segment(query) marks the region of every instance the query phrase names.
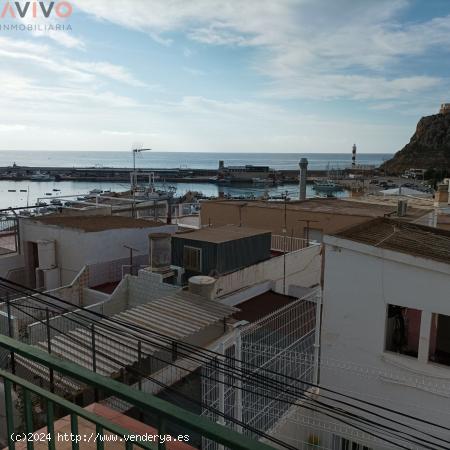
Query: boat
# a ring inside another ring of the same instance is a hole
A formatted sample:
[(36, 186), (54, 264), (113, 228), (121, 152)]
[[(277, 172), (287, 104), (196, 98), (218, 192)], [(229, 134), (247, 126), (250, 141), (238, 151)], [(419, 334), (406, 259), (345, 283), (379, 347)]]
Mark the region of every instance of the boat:
[(9, 189), (8, 192), (16, 192), (16, 190), (14, 189)]
[(313, 189), (316, 191), (321, 192), (334, 192), (343, 190), (342, 186), (331, 180), (325, 180), (317, 181), (318, 180), (314, 181)]
[(51, 181), (54, 179), (48, 174), (42, 173), (39, 171), (38, 171), (31, 175), (30, 179), (33, 181)]
[(273, 180), (272, 179), (257, 177), (253, 178), (252, 179), (253, 184), (262, 185), (269, 185), (273, 184)]
[(53, 191), (54, 192), (60, 192), (60, 189), (58, 189), (54, 188)]
[(44, 207), (49, 205), (45, 202), (41, 201), (37, 202), (36, 201), (36, 206), (43, 207)]
[(20, 189), (20, 192), (29, 192), (25, 189)]
[(50, 196), (53, 194), (51, 193), (45, 193), (46, 196)]
[(62, 206), (62, 204), (61, 200), (57, 199), (53, 199), (49, 202), (53, 205), (56, 206)]
[(89, 190), (89, 194), (101, 194), (103, 191), (99, 189), (94, 189), (90, 191)]

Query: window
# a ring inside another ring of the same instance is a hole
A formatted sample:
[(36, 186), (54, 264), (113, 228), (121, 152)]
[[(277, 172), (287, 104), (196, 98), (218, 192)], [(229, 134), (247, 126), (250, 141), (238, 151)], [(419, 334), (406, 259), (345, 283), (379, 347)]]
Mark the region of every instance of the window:
[(337, 435), (333, 435), (332, 449), (335, 450), (372, 450), (371, 448), (342, 437)]
[(414, 357), (418, 357), (419, 338), (420, 332), (421, 314), (420, 310), (394, 305), (388, 305), (386, 328), (386, 335), (385, 350)]
[(433, 314), (432, 319), (430, 337), (429, 360), (430, 361), (450, 366), (450, 316), (439, 314)]
[(189, 246), (185, 246), (183, 252), (183, 258), (184, 268), (189, 271), (201, 272), (201, 249), (199, 248)]

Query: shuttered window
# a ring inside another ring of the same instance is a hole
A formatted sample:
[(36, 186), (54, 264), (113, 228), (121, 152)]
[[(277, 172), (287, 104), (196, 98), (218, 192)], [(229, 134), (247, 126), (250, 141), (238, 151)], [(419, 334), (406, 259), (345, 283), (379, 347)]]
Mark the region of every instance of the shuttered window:
[(188, 246), (184, 246), (183, 260), (184, 264), (184, 268), (189, 271), (201, 272), (202, 268), (201, 267), (201, 249), (199, 248)]

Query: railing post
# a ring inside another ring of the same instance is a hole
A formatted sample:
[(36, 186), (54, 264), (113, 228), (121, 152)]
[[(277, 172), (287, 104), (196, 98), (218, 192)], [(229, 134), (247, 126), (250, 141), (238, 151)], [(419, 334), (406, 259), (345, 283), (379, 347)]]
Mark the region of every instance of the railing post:
[(178, 355), (178, 346), (176, 341), (173, 341), (172, 344), (172, 362), (177, 360)]
[(55, 442), (54, 421), (54, 405), (52, 401), (51, 400), (47, 400), (47, 431), (50, 438), (49, 440), (48, 438), (48, 449), (51, 450), (55, 450)]
[(164, 418), (163, 417), (159, 417), (158, 422), (158, 450), (165, 450), (166, 448), (165, 441), (165, 437), (163, 441), (161, 438), (163, 435), (164, 437), (166, 433), (166, 423)]
[(102, 426), (98, 424), (96, 424), (96, 444), (97, 450), (104, 450), (104, 443), (103, 441), (104, 431)]
[(78, 424), (78, 418), (76, 414), (75, 413), (71, 413), (70, 417), (71, 427), (72, 448), (72, 450), (78, 450), (79, 448)]
[[(92, 370), (95, 374), (96, 372), (96, 343), (95, 326), (93, 323), (91, 326), (91, 337), (92, 357)], [(98, 388), (94, 388), (94, 396), (95, 402), (98, 402), (99, 398)]]
[[(46, 322), (47, 342), (47, 350), (50, 355), (51, 353), (51, 340), (50, 321), (50, 317), (49, 310), (50, 309), (46, 308)], [(50, 390), (53, 394), (54, 390), (54, 375), (53, 368), (49, 368), (49, 374)]]
[[(142, 344), (140, 340), (138, 340), (138, 350), (137, 348), (138, 356), (138, 369), (141, 373), (142, 369), (141, 365), (142, 359)], [(139, 390), (142, 390), (142, 378), (143, 377), (139, 376), (138, 386)]]
[(320, 288), (316, 297), (316, 312), (315, 329), (314, 352), (313, 382), (315, 386), (319, 384), (320, 368), (320, 342), (321, 330), (322, 308), (322, 291)]
[[(223, 342), (221, 342), (219, 348), (219, 352), (221, 356), (219, 356), (217, 360), (218, 364), (216, 366), (216, 370), (218, 371), (217, 378), (217, 382), (219, 383), (218, 388), (218, 410), (221, 415), (219, 417), (217, 421), (220, 425), (225, 425), (225, 420), (224, 416), (225, 412), (225, 376), (223, 371), (221, 368), (221, 361), (219, 358), (222, 358), (222, 363), (225, 367), (226, 362), (225, 357), (225, 347)], [(221, 443), (218, 447), (219, 450), (223, 450), (224, 447)]]
[(15, 450), (15, 441), (11, 437), (14, 432), (14, 409), (12, 399), (12, 382), (6, 378), (2, 381), (4, 381), (5, 408), (6, 410), (6, 420), (8, 439), (8, 450)]
[[(238, 374), (240, 374), (236, 380), (236, 418), (241, 424), (242, 420), (243, 412), (242, 379), (242, 336), (240, 328), (235, 329), (236, 336), (235, 343), (236, 354), (235, 352), (236, 364), (236, 370)], [(242, 426), (238, 425), (236, 429), (239, 433), (242, 433)]]
[[(24, 399), (25, 413), (25, 429), (28, 437), (28, 433), (33, 433), (34, 429), (33, 424), (33, 418), (32, 403), (30, 391), (24, 387), (23, 390)], [(27, 439), (27, 450), (34, 450), (33, 439)]]
[[(6, 292), (6, 304), (7, 308), (8, 326), (8, 333), (10, 338), (14, 338), (13, 324), (12, 320), (11, 311), (10, 297), (9, 292)], [(11, 370), (14, 375), (15, 373), (15, 356), (13, 351), (12, 350), (10, 354), (11, 364)]]

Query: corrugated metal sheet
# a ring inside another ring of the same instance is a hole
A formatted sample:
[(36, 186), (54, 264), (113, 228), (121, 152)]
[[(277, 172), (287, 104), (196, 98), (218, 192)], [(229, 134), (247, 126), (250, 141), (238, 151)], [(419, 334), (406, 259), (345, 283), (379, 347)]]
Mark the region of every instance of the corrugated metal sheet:
[[(271, 237), (271, 233), (267, 232), (218, 243), (188, 239), (189, 233), (182, 239), (177, 236), (172, 237), (172, 263), (177, 266), (184, 267), (184, 247), (188, 246), (201, 249), (201, 260), (202, 262), (201, 273), (205, 275), (216, 274), (223, 274), (244, 268), (265, 260), (270, 258)], [(189, 272), (188, 275), (194, 274), (194, 272)]]
[[(114, 315), (112, 318), (145, 328), (151, 332), (161, 333), (173, 340), (184, 341), (192, 335), (233, 315), (238, 309), (213, 301), (206, 300), (199, 296), (183, 291), (178, 291)], [(129, 332), (127, 326), (113, 324), (106, 319), (100, 320), (108, 328), (103, 328), (100, 324), (95, 326), (95, 343), (97, 351), (95, 355), (97, 373), (107, 376), (118, 376), (122, 365), (132, 365), (138, 362), (138, 337), (126, 336), (120, 331)], [(91, 330), (84, 328), (79, 328), (51, 338), (51, 344), (52, 354), (58, 355), (91, 370), (93, 366), (92, 337)], [(17, 355), (16, 362), (36, 374), (48, 380), (48, 368), (33, 364)], [(155, 337), (155, 345), (143, 341), (141, 349), (143, 358), (152, 355), (160, 349), (161, 341)], [(36, 344), (46, 352), (49, 344), (45, 341)], [(64, 382), (64, 387), (70, 387), (73, 392), (75, 383)], [(112, 361), (106, 356), (100, 355), (99, 352), (110, 356), (118, 362)], [(55, 383), (63, 383), (57, 376)], [(170, 342), (166, 346), (170, 350)], [(77, 390), (83, 386), (79, 385)]]

